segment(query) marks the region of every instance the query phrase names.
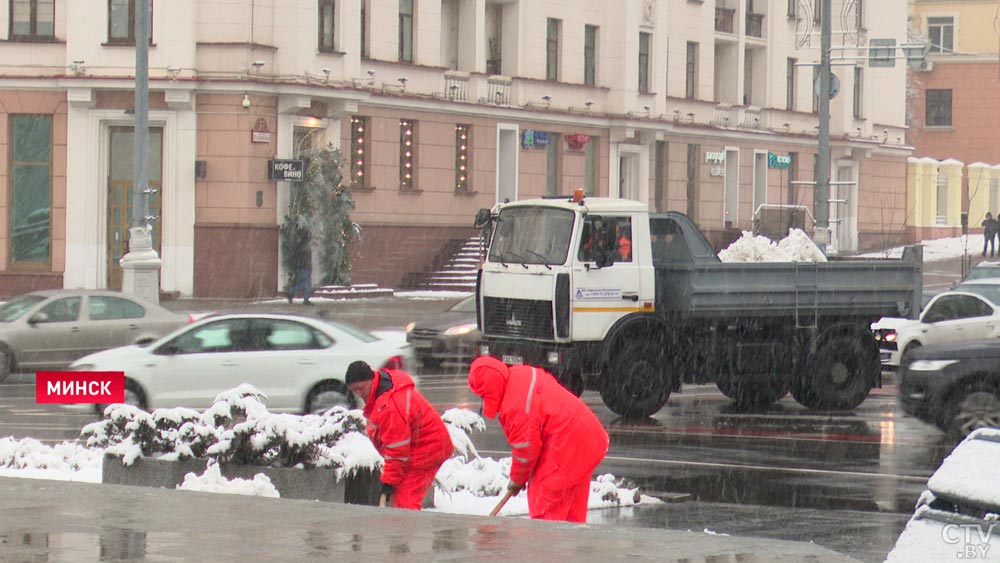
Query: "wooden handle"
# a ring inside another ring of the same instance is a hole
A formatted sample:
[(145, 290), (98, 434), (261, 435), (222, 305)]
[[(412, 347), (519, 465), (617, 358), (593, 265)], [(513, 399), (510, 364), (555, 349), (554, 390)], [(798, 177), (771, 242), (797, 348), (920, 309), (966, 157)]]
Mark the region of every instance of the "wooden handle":
[(385, 494), (380, 495), (379, 507), (383, 507), (387, 506), (387, 498)]
[(488, 516), (496, 516), (507, 502), (513, 495), (513, 490), (508, 489), (506, 493), (491, 512)]

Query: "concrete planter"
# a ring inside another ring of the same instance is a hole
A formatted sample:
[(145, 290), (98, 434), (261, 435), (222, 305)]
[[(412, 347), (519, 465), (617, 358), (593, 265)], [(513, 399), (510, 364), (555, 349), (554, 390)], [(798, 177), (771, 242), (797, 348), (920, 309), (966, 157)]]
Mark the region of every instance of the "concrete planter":
[[(220, 473), (229, 480), (236, 478), (251, 479), (258, 473), (266, 474), (282, 498), (314, 500), (377, 506), (380, 492), (379, 471), (360, 470), (337, 482), (334, 470), (318, 468), (308, 469), (254, 466), (231, 464), (220, 464)], [(105, 455), (102, 467), (102, 478), (104, 483), (165, 488), (173, 488), (182, 483), (186, 474), (190, 472), (202, 474), (207, 466), (207, 459), (191, 459), (176, 461), (167, 461), (154, 458), (139, 458), (130, 466), (123, 465), (121, 456)]]

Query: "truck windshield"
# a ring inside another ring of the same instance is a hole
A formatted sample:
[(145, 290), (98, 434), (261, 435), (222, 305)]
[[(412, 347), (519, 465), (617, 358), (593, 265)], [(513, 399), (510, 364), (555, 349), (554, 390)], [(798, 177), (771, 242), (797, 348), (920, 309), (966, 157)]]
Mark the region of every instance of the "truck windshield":
[(494, 262), (529, 264), (560, 265), (565, 264), (574, 222), (574, 212), (564, 209), (537, 207), (515, 207), (502, 210), (498, 216), (488, 260)]

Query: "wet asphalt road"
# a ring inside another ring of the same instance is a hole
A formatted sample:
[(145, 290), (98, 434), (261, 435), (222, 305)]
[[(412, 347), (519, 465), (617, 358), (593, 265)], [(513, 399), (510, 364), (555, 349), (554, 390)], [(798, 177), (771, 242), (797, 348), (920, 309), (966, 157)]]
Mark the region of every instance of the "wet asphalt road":
[[(582, 398), (597, 414), (611, 435), (611, 450), (599, 470), (636, 482), (647, 493), (659, 496), (669, 503), (593, 513), (590, 520), (594, 523), (688, 530), (707, 529), (719, 533), (801, 541), (808, 540), (864, 561), (882, 561), (904, 526), (925, 483), (953, 446), (938, 430), (903, 414), (897, 407), (895, 386), (889, 377), (886, 387), (875, 391), (855, 412), (823, 413), (807, 411), (788, 396), (764, 411), (740, 412), (713, 386), (688, 386), (672, 395), (666, 407), (653, 417), (637, 422), (619, 420), (605, 407), (596, 393), (586, 392)], [(310, 308), (278, 302), (269, 303), (186, 301), (166, 304), (177, 311), (264, 310), (323, 313), (369, 329), (401, 329), (408, 320), (448, 308), (455, 300), (422, 301), (386, 298), (351, 302), (329, 302)], [(0, 436), (31, 437), (51, 443), (78, 438), (81, 428), (97, 415), (34, 403), (34, 386), (29, 375), (0, 385)], [(421, 373), (421, 389), (441, 411), (455, 407), (479, 408), (479, 402), (466, 387), (464, 370), (452, 365), (450, 373)], [(482, 454), (496, 457), (510, 455), (497, 422), (489, 420), (487, 432), (472, 438)]]

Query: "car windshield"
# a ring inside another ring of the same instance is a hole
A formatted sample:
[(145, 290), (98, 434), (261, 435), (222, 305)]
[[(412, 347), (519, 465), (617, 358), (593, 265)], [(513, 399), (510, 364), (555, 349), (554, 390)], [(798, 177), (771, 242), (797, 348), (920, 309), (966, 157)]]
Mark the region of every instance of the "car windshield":
[(44, 297), (35, 295), (27, 295), (18, 297), (0, 305), (0, 322), (11, 322), (16, 320), (23, 316), (26, 312), (45, 299)]
[(575, 214), (571, 210), (546, 207), (513, 207), (501, 211), (498, 217), (488, 260), (492, 262), (527, 264), (560, 265), (564, 264), (567, 258)]
[(369, 343), (378, 341), (379, 338), (367, 332), (356, 327), (329, 320), (325, 320), (326, 323), (338, 329), (363, 342)]
[(449, 311), (457, 312), (474, 313), (476, 312), (476, 303), (475, 296), (470, 296), (460, 301), (451, 307)]
[(1000, 307), (1000, 284), (987, 284), (963, 283), (953, 288), (957, 291), (963, 291), (981, 296), (985, 298), (995, 305)]

